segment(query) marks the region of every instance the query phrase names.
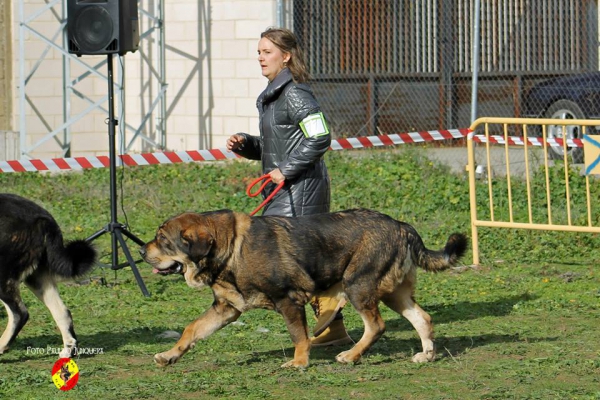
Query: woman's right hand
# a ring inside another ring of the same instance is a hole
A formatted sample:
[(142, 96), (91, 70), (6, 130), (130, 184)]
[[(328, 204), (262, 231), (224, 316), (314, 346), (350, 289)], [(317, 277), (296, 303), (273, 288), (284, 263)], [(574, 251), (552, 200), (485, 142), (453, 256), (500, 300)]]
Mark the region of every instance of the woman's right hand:
[(226, 145), (226, 149), (231, 152), (238, 149), (242, 146), (245, 141), (245, 137), (242, 135), (238, 134), (234, 134), (227, 139)]

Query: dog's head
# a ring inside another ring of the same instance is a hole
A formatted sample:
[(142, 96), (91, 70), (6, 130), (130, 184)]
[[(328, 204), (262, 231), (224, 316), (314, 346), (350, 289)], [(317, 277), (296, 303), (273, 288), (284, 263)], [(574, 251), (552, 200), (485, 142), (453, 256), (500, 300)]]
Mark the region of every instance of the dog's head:
[(215, 243), (214, 233), (211, 232), (205, 218), (202, 214), (184, 213), (170, 219), (163, 223), (158, 229), (154, 239), (141, 247), (140, 252), (143, 259), (153, 267), (153, 272), (165, 275), (176, 273), (184, 274), (190, 264), (197, 265), (200, 261), (208, 256)]

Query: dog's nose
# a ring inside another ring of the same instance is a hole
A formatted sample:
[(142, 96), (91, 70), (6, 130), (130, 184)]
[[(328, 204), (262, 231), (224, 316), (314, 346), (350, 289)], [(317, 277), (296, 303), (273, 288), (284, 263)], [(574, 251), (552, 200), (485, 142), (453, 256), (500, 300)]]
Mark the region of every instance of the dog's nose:
[(146, 251), (145, 247), (141, 247), (139, 250), (140, 255), (143, 257), (145, 257), (146, 253)]

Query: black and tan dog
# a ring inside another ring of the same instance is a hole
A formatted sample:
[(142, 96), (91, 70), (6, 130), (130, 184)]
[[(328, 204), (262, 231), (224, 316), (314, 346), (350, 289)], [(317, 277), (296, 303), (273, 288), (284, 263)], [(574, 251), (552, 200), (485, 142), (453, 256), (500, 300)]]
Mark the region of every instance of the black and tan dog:
[(183, 273), (189, 286), (196, 287), (208, 286), (213, 290), (214, 304), (202, 316), (186, 327), (179, 341), (171, 350), (155, 355), (154, 361), (162, 367), (176, 362), (199, 341), (237, 319), (245, 311), (256, 308), (275, 310), (283, 316), (295, 347), (294, 358), (282, 367), (308, 367), (311, 342), (309, 338), (305, 307), (312, 297), (336, 285), (343, 288), (343, 293), (362, 318), (365, 328), (362, 338), (352, 348), (337, 355), (336, 360), (342, 363), (356, 362), (384, 333), (385, 325), (377, 307), (380, 301), (409, 320), (420, 336), (424, 350), (413, 357), (414, 362), (432, 361), (435, 356), (431, 318), (414, 302), (417, 266), (429, 271), (440, 271), (454, 265), (467, 249), (466, 235), (452, 234), (442, 251), (427, 250), (414, 227), (377, 212), (360, 209), (295, 218), (277, 217), (251, 217), (246, 214), (225, 210), (202, 213), (185, 213), (169, 219), (160, 226), (154, 239), (141, 248), (140, 252), (145, 261), (152, 265), (158, 274)]
[(64, 347), (60, 353), (60, 357), (72, 357), (77, 352), (77, 341), (73, 326), (71, 314), (61, 299), (57, 287), (58, 279), (71, 278), (84, 274), (94, 266), (97, 254), (93, 246), (82, 240), (73, 241), (65, 245), (59, 226), (50, 213), (32, 201), (13, 194), (0, 193), (0, 299), (4, 304), (8, 314), (8, 321), (6, 329), (0, 338), (0, 354), (4, 353), (28, 320), (29, 314), (20, 296), (20, 285), (23, 281), (49, 309), (62, 335)]

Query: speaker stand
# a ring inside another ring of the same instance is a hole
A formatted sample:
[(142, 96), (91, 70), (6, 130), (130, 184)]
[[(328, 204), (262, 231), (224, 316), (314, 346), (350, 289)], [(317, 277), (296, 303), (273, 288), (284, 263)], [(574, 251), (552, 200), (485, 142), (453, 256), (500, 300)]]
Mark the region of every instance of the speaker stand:
[[(117, 196), (116, 173), (116, 159), (115, 132), (118, 121), (114, 119), (114, 97), (113, 74), (113, 55), (109, 53), (107, 56), (108, 76), (108, 97), (109, 117), (108, 124), (109, 146), (110, 195), (110, 203), (111, 219), (110, 223), (86, 239), (86, 241), (92, 241), (106, 233), (111, 234), (112, 263), (111, 270), (118, 270), (130, 266), (137, 282), (144, 296), (151, 297), (138, 270), (125, 241), (124, 236), (128, 237), (136, 243), (141, 246), (146, 243), (127, 230), (125, 226), (117, 221)], [(118, 264), (118, 248), (119, 244), (122, 249), (127, 261), (126, 263)]]

